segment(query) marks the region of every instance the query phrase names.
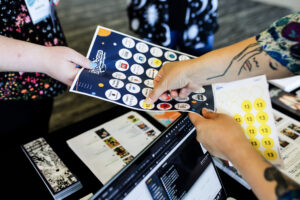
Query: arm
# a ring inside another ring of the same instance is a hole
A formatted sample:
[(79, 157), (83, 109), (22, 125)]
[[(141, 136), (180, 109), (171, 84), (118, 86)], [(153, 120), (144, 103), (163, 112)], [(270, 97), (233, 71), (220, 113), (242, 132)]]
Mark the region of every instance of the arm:
[(300, 190), (300, 186), (283, 174), (273, 166), (263, 159), (249, 143), (246, 138), (240, 125), (236, 122), (228, 115), (211, 112), (204, 108), (202, 112), (204, 117), (200, 117), (199, 115), (192, 113), (189, 114), (191, 121), (195, 125), (197, 132), (197, 140), (212, 154), (227, 160), (230, 160), (241, 173), (243, 177), (249, 184), (259, 199), (276, 199), (291, 190)]
[[(268, 79), (291, 76), (292, 74), (289, 70), (263, 51), (256, 41), (255, 37), (252, 37), (243, 41), (221, 49), (215, 50), (195, 59), (170, 63), (165, 64), (161, 69), (155, 79), (155, 87), (150, 94), (148, 98), (148, 103), (152, 103), (156, 101), (160, 95), (165, 94), (163, 93), (169, 90), (173, 90), (171, 94), (174, 97), (181, 95), (183, 97), (188, 95), (191, 91), (195, 90), (203, 85), (219, 82), (224, 82), (236, 80), (259, 75), (266, 74)], [(175, 90), (180, 89), (179, 94)]]
[(47, 47), (26, 42), (9, 38), (0, 35), (0, 72), (6, 71), (27, 72), (39, 72), (44, 73), (70, 86), (76, 75), (79, 70), (76, 66), (76, 64), (86, 68), (91, 68), (89, 59), (86, 58), (80, 54), (73, 50), (67, 47)]

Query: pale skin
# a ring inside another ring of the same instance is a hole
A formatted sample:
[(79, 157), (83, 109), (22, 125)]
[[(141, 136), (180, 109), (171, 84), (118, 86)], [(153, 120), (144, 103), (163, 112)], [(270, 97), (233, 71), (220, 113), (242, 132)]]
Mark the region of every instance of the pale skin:
[[(257, 43), (255, 36), (243, 41), (221, 49), (213, 51), (195, 59), (170, 63), (165, 64), (158, 73), (154, 80), (154, 87), (152, 91), (146, 99), (146, 103), (154, 103), (160, 96), (163, 100), (169, 94), (174, 98), (178, 96), (185, 97), (193, 91), (198, 89), (204, 85), (211, 84), (217, 82), (226, 82), (250, 77), (265, 74), (268, 79), (287, 77), (293, 74), (263, 51)], [(266, 161), (250, 144), (246, 138), (240, 125), (227, 115), (213, 112), (203, 109), (202, 111), (203, 117), (190, 112), (189, 116), (197, 131), (197, 139), (211, 154), (231, 161), (250, 185), (259, 199), (276, 199), (290, 190), (300, 189), (299, 185), (281, 173), (273, 166)]]
[(72, 49), (67, 47), (58, 46), (54, 47), (47, 47), (5, 37), (6, 36), (0, 36), (0, 72), (6, 72), (4, 71), (15, 72), (35, 72), (44, 73), (57, 80), (71, 87), (71, 85), (76, 75), (80, 69), (75, 67), (77, 65), (91, 70), (91, 61), (79, 53)]

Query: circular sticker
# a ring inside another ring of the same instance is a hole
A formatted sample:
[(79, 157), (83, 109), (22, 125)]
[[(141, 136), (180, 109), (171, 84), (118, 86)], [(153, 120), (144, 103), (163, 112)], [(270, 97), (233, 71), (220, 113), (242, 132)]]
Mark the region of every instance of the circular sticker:
[(260, 111), (265, 109), (266, 105), (266, 103), (263, 99), (259, 98), (257, 98), (254, 102), (254, 106), (256, 110)]
[(132, 54), (130, 50), (123, 48), (124, 49), (120, 49), (119, 54), (120, 57), (124, 59), (130, 59), (132, 56)]
[(156, 76), (158, 72), (158, 70), (151, 68), (146, 70), (146, 75), (150, 78), (154, 79), (155, 75)]
[(140, 42), (136, 44), (136, 48), (139, 52), (144, 53), (148, 52), (149, 48), (147, 44)]
[(123, 101), (126, 105), (131, 106), (135, 106), (137, 103), (137, 98), (133, 95), (129, 94), (125, 94), (122, 98)]
[(135, 64), (133, 64), (130, 69), (132, 73), (136, 75), (140, 75), (144, 73), (144, 69), (141, 65)]
[(122, 79), (122, 80), (126, 79), (126, 75), (124, 73), (120, 72), (115, 72), (112, 74), (112, 78), (113, 77), (117, 79)]
[(179, 57), (179, 61), (188, 60), (190, 59), (188, 56), (184, 55), (180, 55)]
[(264, 157), (268, 160), (273, 161), (277, 159), (277, 154), (274, 150), (270, 149), (266, 149), (264, 152)]
[(154, 107), (154, 105), (152, 104), (147, 104), (146, 105), (145, 100), (141, 100), (139, 104), (141, 108), (146, 109), (153, 109)]
[(246, 112), (248, 113), (249, 112), (252, 110), (252, 105), (250, 101), (246, 100), (245, 99), (242, 103), (242, 109)]
[(161, 57), (163, 55), (163, 51), (159, 48), (157, 47), (153, 47), (150, 49), (150, 53), (154, 56), (157, 57)]
[(256, 118), (259, 123), (266, 123), (268, 120), (268, 114), (265, 112), (261, 111), (257, 113)]
[(123, 81), (122, 81), (118, 79), (111, 79), (109, 82), (109, 83), (113, 88), (117, 88), (118, 89), (123, 87), (124, 85)]
[(142, 81), (140, 77), (136, 76), (130, 76), (129, 75), (128, 80), (133, 83), (140, 84)]
[(248, 140), (252, 146), (256, 149), (258, 149), (260, 145), (259, 140), (255, 138), (251, 138)]
[(179, 110), (188, 110), (190, 107), (190, 105), (186, 103), (177, 103), (176, 105), (175, 103), (175, 108)]
[(152, 88), (154, 87), (154, 84), (152, 79), (148, 79), (144, 81), (144, 84), (149, 87)]
[(118, 70), (120, 71), (124, 71), (128, 70), (129, 66), (128, 62), (124, 60), (118, 60), (115, 65)]
[(142, 64), (146, 62), (146, 58), (145, 55), (144, 55), (140, 53), (136, 53), (136, 55), (135, 53), (133, 57), (135, 61), (136, 62), (140, 64)]
[(250, 113), (246, 113), (248, 114), (245, 114), (244, 119), (247, 124), (252, 125), (255, 121), (254, 115)]
[(129, 83), (127, 84), (126, 85), (126, 89), (130, 92), (135, 94), (140, 92), (140, 87), (137, 85), (133, 83)]
[(133, 48), (135, 45), (135, 43), (133, 39), (126, 37), (122, 40), (123, 47), (124, 46), (127, 48)]
[(157, 68), (161, 66), (162, 65), (162, 61), (159, 59), (155, 58), (151, 58), (148, 60), (148, 64), (152, 67)]
[(250, 125), (250, 127), (249, 125), (246, 129), (246, 133), (250, 138), (254, 138), (257, 134), (257, 131), (255, 126)]
[(174, 52), (168, 51), (166, 53), (165, 51), (165, 55), (164, 53), (166, 59), (170, 61), (175, 61), (177, 58), (177, 56)]
[(142, 90), (142, 94), (146, 97), (149, 95), (152, 90), (151, 88), (143, 88)]
[(271, 132), (271, 128), (266, 124), (262, 124), (264, 125), (260, 125), (258, 131), (259, 129), (259, 133), (264, 136), (268, 136)]
[(175, 98), (176, 101), (183, 102), (189, 101), (189, 97), (182, 98), (178, 96), (178, 97)]
[(272, 148), (274, 146), (274, 142), (272, 138), (268, 137), (264, 137), (261, 141), (263, 146), (266, 148)]
[(105, 93), (105, 95), (108, 99), (113, 100), (119, 100), (121, 96), (120, 92), (114, 89), (108, 89)]
[(193, 99), (199, 101), (206, 101), (207, 99), (207, 97), (205, 95), (201, 94), (196, 94), (192, 96)]
[(205, 88), (202, 87), (197, 90), (192, 93), (204, 93), (205, 92)]
[(163, 98), (159, 97), (159, 100), (164, 101), (171, 101), (172, 99), (171, 95), (169, 94), (168, 93), (166, 99), (161, 99)]
[(233, 117), (236, 122), (240, 124), (244, 123), (243, 122), (243, 119), (241, 115), (237, 114), (236, 113)]
[(169, 110), (173, 107), (172, 106), (170, 103), (159, 103), (157, 106), (158, 109), (163, 110)]

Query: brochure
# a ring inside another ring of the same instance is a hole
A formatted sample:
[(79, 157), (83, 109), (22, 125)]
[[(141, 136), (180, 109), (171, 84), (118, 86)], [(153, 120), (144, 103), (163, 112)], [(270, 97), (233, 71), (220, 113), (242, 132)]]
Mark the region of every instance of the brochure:
[(160, 134), (159, 130), (151, 124), (144, 118), (136, 112), (132, 111), (121, 116), (85, 132), (75, 137), (68, 140), (67, 143), (76, 154), (103, 184), (110, 180), (115, 174), (125, 166), (151, 142)]

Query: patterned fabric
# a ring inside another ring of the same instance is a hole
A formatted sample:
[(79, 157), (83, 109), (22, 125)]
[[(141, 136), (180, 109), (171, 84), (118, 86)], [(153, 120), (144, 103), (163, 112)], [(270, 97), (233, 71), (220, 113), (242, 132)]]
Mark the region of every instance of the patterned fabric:
[(279, 200), (299, 200), (300, 198), (300, 190), (293, 190), (291, 191), (290, 191), (286, 193), (282, 196), (277, 199)]
[(260, 45), (268, 54), (290, 70), (292, 72), (296, 74), (300, 74), (300, 12), (291, 14), (282, 18), (275, 22), (265, 31), (261, 33), (257, 36), (257, 40)]
[[(141, 36), (143, 38), (148, 38), (153, 42), (165, 46), (169, 46), (171, 42), (171, 34), (169, 10), (169, 5), (168, 0), (131, 0), (127, 9), (130, 22), (130, 29)], [(178, 8), (181, 9), (185, 9), (185, 15), (183, 31), (183, 41), (186, 46), (197, 49), (205, 46), (208, 36), (214, 33), (218, 27), (217, 19), (218, 15), (217, 12), (218, 0), (186, 0), (186, 8)], [(178, 10), (179, 12), (183, 10)]]
[[(54, 25), (51, 17), (49, 17), (35, 25), (32, 22), (24, 0), (0, 0), (0, 35), (47, 46), (56, 46), (58, 45), (65, 46), (66, 42), (60, 25), (56, 15), (56, 17)], [(40, 73), (7, 72), (0, 74), (0, 100), (21, 100), (40, 99), (48, 97), (53, 97), (61, 93), (66, 89), (65, 85), (51, 78), (44, 74)]]

